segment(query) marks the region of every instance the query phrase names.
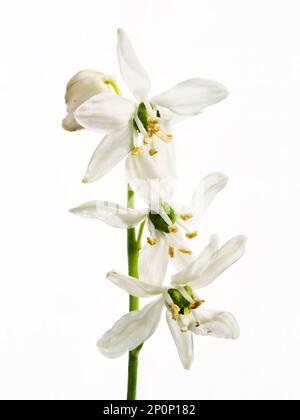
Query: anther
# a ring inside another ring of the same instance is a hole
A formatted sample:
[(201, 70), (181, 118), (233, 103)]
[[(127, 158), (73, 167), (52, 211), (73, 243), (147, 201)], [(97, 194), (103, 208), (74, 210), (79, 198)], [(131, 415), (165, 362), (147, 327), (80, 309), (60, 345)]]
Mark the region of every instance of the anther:
[(194, 327), (200, 327), (200, 323), (198, 320), (196, 323), (195, 321)]
[(156, 133), (160, 131), (160, 124), (157, 123), (152, 126), (152, 130), (155, 134)]
[(182, 213), (180, 216), (181, 219), (185, 221), (190, 219), (194, 216), (193, 215), (192, 213)]
[(192, 252), (189, 248), (185, 247), (180, 247), (179, 246), (178, 251), (184, 254), (192, 255)]
[(149, 118), (148, 119), (148, 123), (153, 124), (159, 123), (160, 119), (157, 117), (151, 117)]
[(135, 146), (137, 147), (133, 147), (131, 151), (132, 154), (138, 156), (136, 155), (141, 155), (139, 154), (143, 153), (144, 149), (145, 148), (141, 147)]
[(172, 258), (174, 258), (176, 253), (176, 249), (174, 245), (172, 243), (169, 247), (169, 256)]
[(174, 225), (170, 225), (169, 227), (168, 225), (168, 231), (171, 233), (177, 233), (178, 231), (178, 227)]
[(145, 145), (146, 145), (151, 143), (152, 139), (150, 134), (148, 134), (144, 137), (143, 142)]
[(191, 310), (196, 309), (204, 303), (205, 303), (205, 300), (202, 300), (198, 299), (200, 300), (196, 300), (190, 305), (189, 309), (190, 307)]
[(147, 236), (147, 240), (148, 244), (152, 246), (156, 244), (157, 242), (157, 241), (153, 236), (149, 236), (148, 238)]
[(170, 133), (163, 133), (162, 131), (158, 131), (157, 133), (156, 131), (156, 134), (162, 141), (169, 142), (172, 140), (173, 140), (173, 135)]
[(186, 237), (190, 239), (195, 238), (198, 234), (198, 232), (196, 231), (192, 231), (194, 232), (187, 232), (185, 235)]
[(169, 305), (172, 316), (172, 319), (176, 321), (178, 318), (179, 313), (180, 311), (180, 307), (177, 305), (173, 303)]
[(148, 153), (149, 153), (150, 156), (153, 156), (157, 154), (158, 152), (158, 150), (154, 148), (150, 149)]
[(188, 328), (185, 326), (186, 327), (181, 327), (180, 331), (183, 333), (188, 332)]

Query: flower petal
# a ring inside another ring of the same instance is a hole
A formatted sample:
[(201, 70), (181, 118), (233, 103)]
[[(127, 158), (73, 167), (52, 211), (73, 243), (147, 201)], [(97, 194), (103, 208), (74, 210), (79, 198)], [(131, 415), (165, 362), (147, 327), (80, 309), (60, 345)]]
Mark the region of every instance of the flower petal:
[(176, 274), (172, 276), (172, 282), (171, 280), (172, 285), (183, 285), (187, 283), (192, 279), (199, 273), (202, 272), (209, 263), (212, 257), (218, 250), (218, 243), (219, 243), (217, 235), (212, 235), (208, 244), (195, 260), (193, 261), (187, 266), (182, 270)]
[(150, 81), (148, 75), (145, 70), (140, 63), (137, 57), (134, 49), (127, 35), (123, 29), (118, 29), (118, 37), (117, 52), (119, 63), (120, 71), (122, 75), (123, 79), (129, 90), (130, 90), (137, 100), (141, 101), (147, 98), (150, 88)]
[(127, 127), (112, 131), (105, 136), (100, 143), (94, 152), (88, 166), (83, 182), (88, 183), (93, 182), (99, 179), (107, 173), (125, 157), (130, 151), (132, 143), (132, 138), (131, 127), (129, 124)]
[(177, 176), (174, 144), (166, 144), (159, 140), (157, 155), (151, 156), (145, 152), (137, 156), (130, 154), (126, 160), (126, 171), (127, 179), (133, 189), (145, 203), (150, 204), (152, 209), (156, 209), (161, 199), (166, 201), (173, 195), (176, 189), (177, 181)]
[(131, 295), (139, 297), (146, 297), (158, 295), (162, 293), (163, 289), (159, 286), (152, 283), (147, 283), (146, 281), (129, 276), (124, 275), (115, 271), (111, 271), (107, 273), (107, 278), (113, 282), (117, 286)]
[(246, 238), (245, 236), (237, 236), (226, 242), (220, 250), (214, 254), (206, 268), (198, 273), (195, 273), (190, 279), (188, 283), (193, 289), (202, 288), (208, 285), (214, 281), (217, 277), (234, 263), (240, 259), (243, 255), (245, 250)]
[(103, 355), (109, 358), (116, 358), (122, 355), (126, 352), (134, 349), (153, 335), (159, 323), (162, 310), (164, 306), (164, 302), (162, 298), (160, 298), (148, 304), (142, 309), (143, 310), (130, 312), (117, 321), (111, 329), (104, 334), (97, 344), (97, 346)]
[(133, 116), (136, 106), (134, 102), (122, 97), (116, 95), (101, 93), (92, 97), (79, 106), (74, 113), (76, 121), (83, 127), (89, 130), (99, 132), (112, 130), (122, 128), (127, 126), (129, 121)]
[(189, 370), (193, 362), (194, 358), (194, 354), (193, 337), (191, 331), (181, 332), (178, 322), (173, 320), (171, 314), (167, 310), (166, 315), (167, 322), (177, 348), (180, 359), (184, 368)]
[(191, 213), (193, 216), (184, 223), (188, 224), (193, 224), (199, 221), (199, 220), (203, 215), (210, 204), (216, 196), (227, 184), (228, 178), (225, 174), (217, 172), (209, 174), (201, 180), (195, 190), (191, 201), (188, 205), (183, 208), (183, 213)]
[(145, 218), (148, 213), (148, 209), (143, 209), (139, 210), (126, 208), (118, 204), (106, 201), (90, 201), (83, 204), (75, 208), (70, 209), (70, 212), (76, 215), (83, 217), (97, 219), (102, 221), (106, 223), (111, 226), (119, 228), (130, 228), (135, 226), (139, 223)]
[(141, 280), (145, 282), (150, 283), (154, 285), (161, 285), (165, 277), (168, 264), (168, 246), (167, 241), (165, 235), (162, 234), (158, 236), (157, 242), (154, 246), (147, 243), (144, 245), (140, 253), (139, 260), (139, 275)]
[(197, 318), (200, 322), (200, 326), (195, 327), (195, 322), (192, 323), (189, 328), (193, 333), (204, 336), (209, 336), (217, 338), (230, 339), (234, 340), (238, 338), (240, 334), (239, 326), (236, 319), (233, 314), (224, 311), (220, 311), (207, 309), (200, 309), (196, 311), (197, 313)]
[(211, 80), (200, 78), (196, 78), (192, 79), (189, 79), (174, 86), (170, 89), (155, 97), (151, 101), (157, 105), (167, 108), (178, 115), (191, 116), (199, 114), (203, 109), (224, 99), (228, 96), (228, 90), (221, 84)]

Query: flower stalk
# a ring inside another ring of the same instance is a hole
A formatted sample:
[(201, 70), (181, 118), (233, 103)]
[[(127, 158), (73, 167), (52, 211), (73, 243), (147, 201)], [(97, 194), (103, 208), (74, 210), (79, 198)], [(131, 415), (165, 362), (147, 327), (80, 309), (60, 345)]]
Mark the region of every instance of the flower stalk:
[[(142, 235), (145, 223), (144, 221), (140, 226), (137, 238), (135, 228), (131, 228), (127, 229), (127, 243), (128, 265), (128, 275), (137, 278), (139, 277), (138, 268), (138, 264), (139, 252), (141, 248), (141, 243)], [(127, 395), (127, 400), (135, 400), (136, 398), (138, 367), (139, 353), (143, 343), (136, 348), (130, 351), (128, 358), (128, 372)], [(135, 311), (139, 310), (139, 298), (135, 296), (129, 295), (129, 311)], [(128, 184), (127, 195), (127, 207), (133, 209), (134, 209), (134, 193)]]

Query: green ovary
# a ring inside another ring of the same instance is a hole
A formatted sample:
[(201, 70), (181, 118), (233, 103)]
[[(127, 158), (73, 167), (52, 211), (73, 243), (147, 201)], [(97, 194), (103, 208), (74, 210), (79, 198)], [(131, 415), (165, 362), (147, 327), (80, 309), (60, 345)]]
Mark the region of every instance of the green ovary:
[[(168, 227), (169, 227), (168, 223), (162, 218), (160, 214), (151, 212), (149, 214), (149, 218), (153, 224), (155, 228), (156, 229), (165, 233), (169, 233)], [(163, 203), (162, 206), (163, 209), (170, 219), (173, 225), (176, 221), (176, 214), (173, 208), (167, 203)]]
[[(186, 309), (186, 312), (190, 310), (191, 303), (181, 294), (179, 290), (175, 289), (170, 289), (169, 288), (168, 293), (172, 299), (174, 304), (176, 304), (180, 309), (180, 314), (184, 314)], [(184, 288), (191, 298), (194, 299), (194, 295), (192, 289), (188, 286), (184, 286)]]

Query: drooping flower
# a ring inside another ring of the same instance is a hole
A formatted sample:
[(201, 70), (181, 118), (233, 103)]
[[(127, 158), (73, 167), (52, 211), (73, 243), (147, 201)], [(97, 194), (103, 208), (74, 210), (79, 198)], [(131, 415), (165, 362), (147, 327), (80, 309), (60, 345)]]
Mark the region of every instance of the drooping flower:
[[(88, 166), (84, 181), (93, 182), (100, 178), (129, 154), (127, 163), (132, 173), (136, 168), (136, 178), (149, 169), (148, 177), (161, 178), (165, 177), (164, 171), (174, 172), (174, 163), (168, 155), (172, 150), (172, 145), (168, 144), (173, 137), (170, 123), (173, 123), (180, 119), (199, 114), (203, 109), (224, 99), (228, 94), (226, 88), (219, 83), (207, 79), (197, 78), (184, 81), (159, 95), (149, 99), (150, 81), (147, 73), (139, 61), (133, 48), (124, 30), (118, 29), (118, 37), (117, 52), (121, 74), (125, 83), (135, 98), (135, 102), (120, 96), (103, 93), (94, 95), (79, 106), (74, 113), (75, 119), (79, 125), (93, 131), (107, 133), (95, 151)], [(154, 169), (154, 176), (150, 174)]]
[[(245, 236), (234, 237), (219, 248), (217, 236), (212, 236), (208, 245), (193, 262), (187, 265), (183, 270), (172, 276), (171, 286), (163, 286), (155, 282), (147, 282), (141, 275), (139, 280), (113, 271), (109, 272), (107, 276), (114, 284), (134, 296), (143, 297), (159, 296), (157, 299), (144, 306), (142, 310), (131, 312), (122, 317), (111, 329), (102, 336), (97, 345), (103, 355), (110, 358), (116, 358), (128, 351), (132, 350), (152, 336), (158, 326), (163, 308), (167, 309), (166, 314), (167, 322), (176, 345), (180, 359), (185, 369), (190, 369), (194, 357), (193, 340), (193, 334), (228, 339), (235, 339), (239, 337), (239, 326), (234, 316), (230, 312), (207, 309), (203, 307), (205, 301), (198, 297), (195, 290), (204, 288), (210, 284), (223, 272), (242, 257), (245, 247)], [(149, 259), (148, 264), (153, 264)]]
[[(186, 264), (191, 262), (194, 258), (190, 249), (186, 244), (186, 239), (190, 240), (197, 236), (197, 231), (190, 229), (194, 224), (198, 222), (209, 205), (218, 193), (224, 188), (227, 183), (227, 178), (224, 174), (215, 172), (208, 175), (200, 181), (194, 192), (191, 200), (187, 205), (175, 206), (170, 204), (162, 199), (151, 201), (153, 197), (149, 197), (148, 207), (143, 209), (134, 209), (126, 208), (118, 204), (105, 201), (94, 201), (88, 202), (70, 210), (74, 214), (84, 217), (98, 219), (114, 227), (128, 229), (136, 226), (140, 223), (147, 219), (150, 234), (147, 239), (147, 243), (142, 248), (139, 259), (139, 273), (148, 281), (155, 281), (160, 282), (164, 276), (167, 268), (169, 257), (177, 269), (182, 269)], [(158, 265), (161, 269), (156, 269)]]
[(84, 128), (74, 119), (74, 113), (80, 105), (95, 95), (104, 93), (109, 94), (111, 91), (110, 86), (106, 83), (107, 77), (103, 73), (93, 70), (84, 70), (78, 72), (71, 78), (67, 84), (65, 95), (65, 100), (67, 107), (67, 115), (62, 122), (62, 127), (68, 131), (74, 131)]

